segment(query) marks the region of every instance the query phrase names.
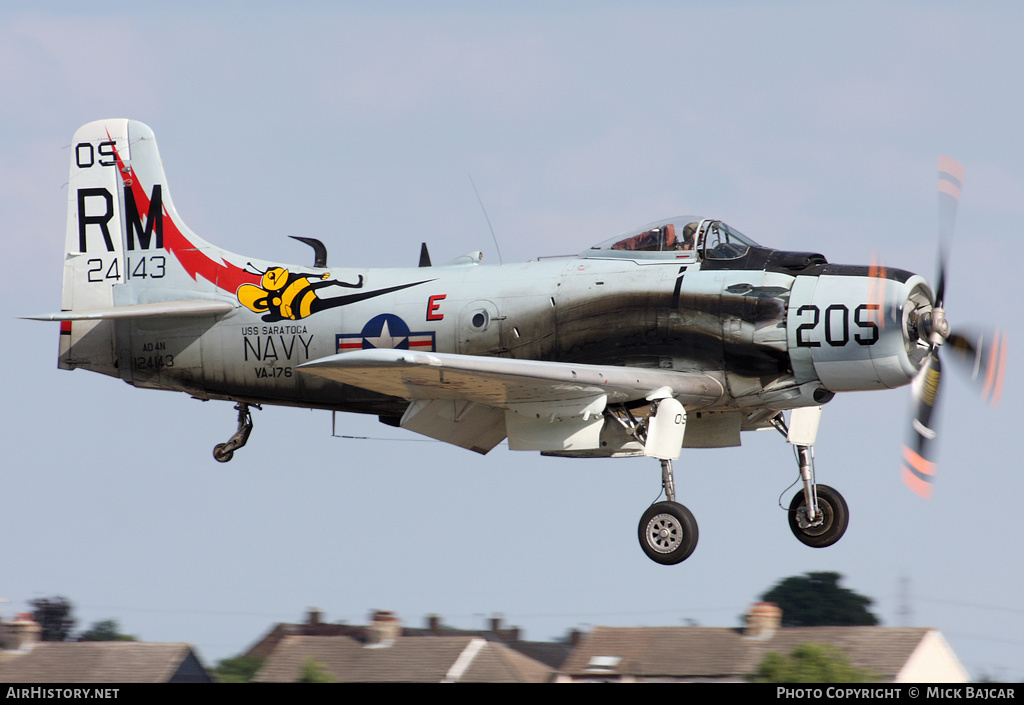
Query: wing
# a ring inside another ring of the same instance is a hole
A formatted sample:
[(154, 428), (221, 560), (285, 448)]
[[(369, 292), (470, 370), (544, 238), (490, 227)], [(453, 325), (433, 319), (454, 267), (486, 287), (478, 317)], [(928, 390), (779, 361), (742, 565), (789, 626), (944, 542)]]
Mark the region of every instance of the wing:
[(299, 371), (412, 401), (401, 422), (401, 427), (484, 454), (508, 436), (510, 449), (552, 451), (585, 451), (599, 448), (605, 406), (645, 399), (655, 394), (676, 397), (687, 409), (709, 407), (723, 395), (722, 385), (712, 377), (666, 370), (537, 361), (385, 349), (347, 352), (300, 365)]

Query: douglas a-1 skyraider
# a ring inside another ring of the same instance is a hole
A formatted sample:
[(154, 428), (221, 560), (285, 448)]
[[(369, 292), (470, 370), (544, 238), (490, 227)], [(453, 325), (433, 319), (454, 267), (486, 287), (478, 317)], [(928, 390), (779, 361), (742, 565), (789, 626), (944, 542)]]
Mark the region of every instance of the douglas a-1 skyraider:
[[(238, 431), (213, 452), (224, 463), (245, 444), (252, 427), (250, 406), (274, 404), (373, 414), (383, 422), (484, 454), (507, 438), (509, 448), (577, 458), (647, 456), (660, 460), (663, 500), (646, 509), (639, 524), (640, 546), (653, 561), (675, 565), (690, 556), (699, 535), (693, 515), (676, 501), (672, 464), (684, 447), (736, 447), (742, 432), (774, 427), (795, 446), (802, 486), (789, 505), (789, 527), (800, 541), (815, 548), (833, 545), (848, 527), (848, 507), (838, 491), (815, 482), (812, 451), (822, 407), (838, 392), (895, 388), (912, 382), (916, 407), (903, 457), (903, 478), (918, 495), (929, 496), (935, 471), (932, 413), (940, 382), (939, 350), (945, 342), (969, 363), (988, 400), (998, 402), (1006, 357), (1006, 340), (952, 334), (943, 314), (944, 266), (933, 291), (922, 277), (899, 269), (831, 264), (820, 254), (767, 249), (719, 220), (688, 216), (659, 220), (567, 258), (550, 258), (517, 265), (483, 266), (478, 252), (432, 267), (425, 245), (417, 268), (360, 269), (332, 267), (320, 241), (298, 237), (316, 250), (313, 266), (285, 265), (236, 255), (204, 242), (187, 228), (172, 204), (153, 133), (146, 125), (125, 119), (88, 123), (75, 134), (72, 149), (61, 312), (31, 318), (60, 321), (59, 367), (105, 373), (138, 387), (182, 391), (197, 398), (233, 401), (238, 414)], [(945, 157), (940, 162), (940, 225), (951, 230), (962, 177), (960, 165)]]

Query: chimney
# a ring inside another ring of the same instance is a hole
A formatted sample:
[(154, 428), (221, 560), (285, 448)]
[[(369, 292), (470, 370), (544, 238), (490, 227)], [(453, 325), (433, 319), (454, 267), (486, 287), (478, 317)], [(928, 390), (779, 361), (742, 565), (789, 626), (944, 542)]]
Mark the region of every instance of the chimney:
[(775, 631), (779, 629), (781, 625), (782, 610), (774, 603), (766, 602), (753, 604), (746, 616), (746, 622), (744, 636), (751, 638), (767, 639), (772, 637)]
[(431, 635), (438, 636), (441, 632), (441, 619), (439, 615), (435, 614), (430, 614), (427, 618), (427, 628)]
[(310, 608), (307, 613), (307, 626), (316, 626), (321, 624), (322, 612), (319, 608)]
[(490, 630), (498, 640), (505, 642), (514, 642), (520, 639), (520, 627), (503, 627), (503, 617), (499, 615), (495, 615), (489, 619)]
[(366, 648), (383, 648), (390, 647), (401, 634), (401, 622), (391, 611), (375, 610), (371, 616), (371, 623), (367, 628), (367, 639)]
[(0, 624), (0, 647), (7, 650), (16, 651), (28, 651), (40, 640), (41, 628), (39, 624), (35, 622), (30, 614), (24, 613), (17, 615), (14, 621)]

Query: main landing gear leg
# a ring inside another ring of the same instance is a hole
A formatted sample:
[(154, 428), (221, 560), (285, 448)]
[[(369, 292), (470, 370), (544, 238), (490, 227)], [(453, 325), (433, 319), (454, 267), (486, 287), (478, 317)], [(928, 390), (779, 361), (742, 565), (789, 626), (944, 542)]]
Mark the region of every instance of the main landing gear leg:
[[(217, 444), (213, 450), (213, 456), (218, 462), (225, 463), (232, 459), (234, 451), (245, 446), (253, 427), (252, 419), (248, 404), (240, 402), (234, 407), (238, 412), (238, 428), (226, 443)], [(259, 405), (255, 405), (258, 410)]]
[(666, 565), (678, 564), (693, 554), (698, 540), (698, 528), (692, 513), (684, 506), (675, 501), (676, 496), (671, 458), (678, 457), (685, 433), (686, 412), (682, 404), (670, 396), (670, 389), (657, 392), (647, 399), (654, 401), (652, 414), (647, 420), (645, 443), (645, 455), (660, 459), (663, 490), (667, 501), (655, 503), (644, 512), (638, 526), (638, 535), (641, 546), (647, 556), (658, 563)]
[(794, 410), (791, 415), (791, 427), (787, 428), (781, 413), (772, 420), (776, 428), (795, 446), (803, 489), (792, 498), (788, 514), (790, 528), (797, 539), (806, 545), (814, 547), (828, 547), (838, 542), (845, 532), (849, 521), (849, 511), (842, 494), (830, 487), (816, 484), (813, 461), (813, 446), (820, 417), (820, 407), (809, 407)]
[(667, 500), (671, 502), (675, 501), (674, 475), (671, 460), (667, 459), (660, 459), (662, 471), (662, 480), (663, 488)]
[(816, 497), (816, 484), (814, 478), (812, 445), (795, 445), (796, 449), (800, 474), (803, 487), (803, 493), (805, 504), (805, 520), (810, 522), (820, 521), (821, 513)]

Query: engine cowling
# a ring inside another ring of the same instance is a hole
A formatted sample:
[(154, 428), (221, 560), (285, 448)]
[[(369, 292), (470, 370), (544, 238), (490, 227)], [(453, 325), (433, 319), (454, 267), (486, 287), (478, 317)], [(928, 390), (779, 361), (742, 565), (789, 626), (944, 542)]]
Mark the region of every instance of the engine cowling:
[(813, 276), (798, 276), (792, 288), (787, 315), (787, 343), (794, 373), (800, 382), (817, 379), (831, 392), (862, 391), (899, 387), (911, 382), (923, 363), (928, 348), (919, 335), (919, 324), (931, 311), (932, 293), (926, 281), (920, 276), (899, 270), (890, 270), (879, 276), (865, 267), (828, 267), (835, 271)]

